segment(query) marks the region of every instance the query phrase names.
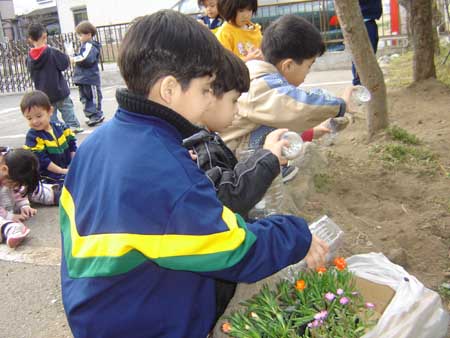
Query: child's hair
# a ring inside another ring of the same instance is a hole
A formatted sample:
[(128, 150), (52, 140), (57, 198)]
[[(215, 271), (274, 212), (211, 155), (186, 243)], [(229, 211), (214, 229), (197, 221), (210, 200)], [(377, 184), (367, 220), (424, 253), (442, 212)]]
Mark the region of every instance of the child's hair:
[(228, 50), (224, 50), (224, 60), (221, 65), (218, 71), (215, 79), (212, 86), (214, 96), (220, 98), (226, 93), (234, 89), (235, 90), (240, 93), (247, 92), (250, 86), (250, 78), (248, 69), (244, 62), (232, 52)]
[(220, 16), (224, 18), (224, 20), (231, 22), (235, 22), (235, 19), (237, 15), (238, 10), (243, 9), (250, 9), (256, 15), (258, 5), (257, 0), (218, 0), (218, 9)]
[(266, 61), (274, 65), (284, 59), (290, 58), (300, 64), (304, 60), (323, 55), (325, 49), (325, 45), (320, 34), (319, 30), (306, 20), (296, 15), (287, 15), (279, 18), (270, 24), (264, 32), (261, 49)]
[(27, 112), (33, 107), (41, 107), (48, 111), (52, 109), (50, 101), (47, 95), (43, 92), (39, 90), (35, 90), (25, 94), (22, 98), (21, 102), (20, 103), (20, 108), (23, 114)]
[(175, 77), (185, 91), (192, 79), (209, 75), (214, 75), (218, 69), (222, 61), (223, 48), (209, 29), (199, 24), (192, 18), (178, 12), (170, 10), (162, 10), (153, 14), (138, 18), (131, 26), (127, 32), (121, 44), (118, 61), (121, 74), (125, 81), (129, 90), (140, 95), (147, 97), (152, 87), (159, 79), (170, 75)]
[(8, 178), (19, 186), (24, 188), (19, 191), (23, 196), (34, 191), (39, 183), (39, 162), (36, 156), (31, 151), (23, 149), (17, 149), (11, 150), (6, 147), (0, 147), (0, 154), (2, 154), (2, 159), (0, 159), (8, 168)]
[(38, 41), (43, 35), (43, 34), (47, 32), (45, 27), (40, 23), (32, 23), (28, 28), (28, 36), (31, 40), (36, 41)]
[(97, 30), (95, 26), (91, 23), (90, 22), (85, 20), (86, 21), (81, 21), (76, 27), (75, 29), (76, 33), (81, 34), (88, 34), (90, 33), (93, 38), (97, 33)]

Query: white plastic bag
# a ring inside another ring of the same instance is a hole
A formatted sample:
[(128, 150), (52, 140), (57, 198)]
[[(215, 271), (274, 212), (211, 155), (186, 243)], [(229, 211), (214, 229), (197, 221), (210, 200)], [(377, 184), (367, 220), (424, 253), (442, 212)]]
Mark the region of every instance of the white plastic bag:
[(382, 253), (371, 253), (353, 256), (347, 259), (348, 269), (353, 272), (357, 276), (376, 283), (388, 286), (394, 290), (395, 294), (391, 301), (383, 313), (376, 326), (361, 338), (442, 338), (446, 337), (449, 320), (449, 315), (443, 308), (440, 296), (435, 292), (426, 288), (413, 276), (409, 274), (402, 267), (392, 263)]

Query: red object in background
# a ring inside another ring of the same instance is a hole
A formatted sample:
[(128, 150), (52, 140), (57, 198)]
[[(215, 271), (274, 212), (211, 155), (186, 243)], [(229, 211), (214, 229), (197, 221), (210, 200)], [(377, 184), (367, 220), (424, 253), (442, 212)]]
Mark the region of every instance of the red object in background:
[(329, 25), (332, 26), (337, 26), (339, 25), (339, 21), (337, 15), (333, 15), (330, 19), (329, 21)]
[(399, 7), (398, 0), (391, 0), (390, 3), (390, 7), (391, 27), (391, 34), (393, 35), (397, 35), (400, 33), (399, 18)]

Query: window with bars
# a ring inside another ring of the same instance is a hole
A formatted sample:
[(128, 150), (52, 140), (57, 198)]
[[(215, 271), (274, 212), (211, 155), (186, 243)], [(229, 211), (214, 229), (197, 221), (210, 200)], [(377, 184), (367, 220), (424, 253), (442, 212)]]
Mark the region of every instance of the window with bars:
[(74, 20), (74, 25), (77, 26), (81, 21), (88, 20), (87, 10), (86, 7), (82, 7), (84, 8), (80, 8), (72, 9)]

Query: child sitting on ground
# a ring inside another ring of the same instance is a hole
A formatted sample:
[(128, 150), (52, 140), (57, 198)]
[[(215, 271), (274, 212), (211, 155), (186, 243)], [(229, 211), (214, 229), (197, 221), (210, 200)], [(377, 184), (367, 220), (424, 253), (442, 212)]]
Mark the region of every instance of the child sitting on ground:
[(239, 1), (233, 0), (218, 0), (218, 6), (219, 14), (223, 17), (226, 22), (216, 31), (216, 36), (223, 46), (238, 56), (244, 61), (255, 60), (263, 60), (261, 50), (260, 50), (262, 38), (261, 27), (251, 21), (252, 16), (257, 10), (258, 5), (256, 0), (243, 0)]
[[(262, 51), (266, 61), (252, 60), (246, 64), (249, 69), (251, 81), (249, 91), (239, 98), (239, 111), (235, 116), (231, 126), (226, 129), (221, 135), (231, 150), (235, 152), (240, 149), (261, 147), (267, 134), (275, 128), (288, 128), (294, 132), (301, 133), (310, 128), (321, 123), (329, 118), (344, 115), (351, 92), (351, 87), (347, 88), (342, 99), (303, 90), (298, 87), (304, 80), (316, 58), (324, 53), (325, 47), (319, 31), (311, 24), (302, 18), (294, 15), (286, 15), (273, 22), (265, 31), (262, 44)], [(310, 135), (316, 138), (321, 135)]]
[(20, 105), (21, 110), (24, 116), (27, 120), (30, 128), (27, 134), (24, 148), (33, 151), (37, 156), (39, 160), (40, 178), (40, 183), (38, 188), (30, 197), (31, 201), (42, 204), (49, 205), (58, 205), (60, 189), (63, 183), (72, 159), (75, 154), (77, 148), (75, 136), (71, 130), (65, 125), (51, 121), (51, 117), (53, 110), (47, 95), (41, 91), (36, 90), (28, 93), (23, 96)]
[(22, 149), (13, 150), (6, 147), (0, 147), (0, 242), (6, 241), (6, 244), (11, 248), (18, 246), (29, 233), (30, 231), (22, 222), (30, 218), (36, 214), (37, 210), (31, 207), (26, 194), (35, 190), (39, 181), (38, 160), (32, 152)]
[[(182, 144), (182, 140), (192, 135), (211, 101), (211, 84), (223, 58), (223, 49), (209, 30), (194, 19), (174, 11), (164, 10), (138, 19), (130, 26), (122, 42), (118, 64), (128, 89), (118, 89), (116, 96), (119, 107), (114, 117), (83, 142), (65, 180), (60, 203), (62, 242), (61, 281), (63, 303), (73, 335), (77, 338), (98, 337), (206, 337), (213, 327), (216, 319), (216, 279), (225, 279), (234, 282), (252, 282), (262, 279), (304, 258), (312, 268), (323, 263), (328, 246), (311, 234), (304, 220), (296, 216), (278, 215), (248, 223), (221, 203), (217, 198), (215, 190), (206, 176), (195, 164)], [(280, 154), (282, 145), (281, 141), (275, 153)]]
[(198, 0), (198, 7), (203, 8), (204, 14), (197, 17), (197, 21), (205, 25), (214, 33), (218, 30), (218, 28), (222, 25), (224, 21), (219, 14), (217, 6), (217, 0)]

